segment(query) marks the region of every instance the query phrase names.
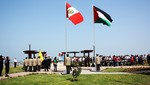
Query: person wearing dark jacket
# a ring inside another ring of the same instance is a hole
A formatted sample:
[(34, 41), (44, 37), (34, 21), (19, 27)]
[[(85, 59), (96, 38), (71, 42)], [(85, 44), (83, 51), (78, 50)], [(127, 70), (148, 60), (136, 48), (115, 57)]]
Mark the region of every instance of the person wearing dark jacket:
[(8, 55), (5, 60), (5, 73), (6, 71), (5, 76), (8, 77), (9, 77), (8, 72), (9, 74), (9, 68), (10, 64), (9, 66), (10, 62)]
[(49, 64), (46, 56), (45, 59), (43, 61), (45, 71), (48, 71), (48, 68)]
[(48, 64), (48, 69), (52, 70), (51, 69), (51, 62), (52, 62), (50, 57), (49, 55), (47, 60)]
[(3, 65), (3, 61), (5, 59), (1, 56), (3, 55), (0, 55), (0, 76), (2, 76)]

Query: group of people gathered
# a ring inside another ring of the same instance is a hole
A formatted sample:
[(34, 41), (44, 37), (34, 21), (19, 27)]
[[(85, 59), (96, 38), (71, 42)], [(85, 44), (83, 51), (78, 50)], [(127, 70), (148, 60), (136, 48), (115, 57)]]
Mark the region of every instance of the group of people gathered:
[[(68, 53), (65, 58), (64, 63), (66, 67), (66, 73), (69, 74), (72, 69), (71, 67), (79, 67), (77, 66), (83, 67), (81, 66), (90, 67), (90, 66), (95, 67), (95, 66), (97, 67), (96, 70), (98, 71), (100, 70), (100, 66), (117, 66), (134, 65), (143, 65), (144, 63), (148, 63), (150, 66), (150, 54), (144, 55), (132, 55), (118, 56), (112, 55), (114, 56), (106, 56), (98, 55), (97, 53), (96, 57), (70, 57)], [(25, 72), (34, 72), (41, 71), (41, 69), (45, 69), (43, 70), (48, 71), (52, 70), (51, 67), (53, 63), (54, 68), (54, 72), (57, 72), (57, 67), (58, 59), (56, 57), (52, 60), (50, 56), (46, 57), (44, 57), (44, 60), (41, 60), (40, 57), (28, 58), (26, 57), (24, 60), (24, 66), (23, 64)], [(2, 76), (3, 65), (5, 65), (5, 76), (8, 77), (9, 75), (8, 76), (10, 64), (10, 60), (8, 56), (6, 57), (4, 57), (0, 55), (0, 76)], [(14, 67), (16, 67), (16, 64), (17, 60), (14, 60)]]
[(150, 66), (150, 54), (144, 55), (133, 55), (117, 56), (116, 55), (110, 56), (105, 56), (96, 54), (96, 57), (90, 58), (92, 57), (69, 57), (67, 56), (65, 60), (66, 70), (67, 68), (67, 73), (69, 73), (71, 64), (72, 64), (72, 62), (76, 60), (78, 62), (79, 66), (92, 67), (96, 67), (94, 66), (98, 67), (95, 69), (98, 71), (100, 70), (100, 66), (123, 66), (130, 65), (128, 66), (133, 65), (142, 65), (146, 63), (148, 63)]
[(57, 72), (57, 67), (58, 59), (55, 57), (53, 61), (49, 55), (48, 57), (44, 57), (44, 60), (41, 60), (40, 57), (28, 58), (26, 57), (24, 60), (24, 68), (25, 72), (34, 72), (41, 71), (41, 69), (44, 69), (46, 71), (50, 71), (51, 70), (51, 66), (52, 62), (54, 66), (54, 71)]
[(119, 66), (134, 65), (142, 65), (146, 63), (148, 63), (150, 66), (150, 54), (146, 55), (132, 55), (118, 56), (112, 55), (114, 56), (101, 56), (100, 54), (99, 58), (100, 56), (100, 65), (103, 66)]
[[(4, 76), (2, 75), (2, 71), (3, 71), (3, 65), (5, 63), (5, 75), (7, 77), (9, 76), (8, 73), (9, 73), (10, 60), (8, 56), (7, 57), (4, 57), (2, 55), (0, 55), (0, 76)], [(3, 62), (5, 62), (3, 63)]]

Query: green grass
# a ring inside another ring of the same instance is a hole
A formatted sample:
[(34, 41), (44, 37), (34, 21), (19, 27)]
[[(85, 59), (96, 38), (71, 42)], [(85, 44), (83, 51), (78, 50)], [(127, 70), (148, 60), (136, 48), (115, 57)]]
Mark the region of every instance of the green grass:
[(143, 67), (139, 67), (141, 68), (107, 68), (102, 71), (105, 72), (132, 72), (137, 71), (150, 70), (150, 67), (145, 67), (147, 68)]
[(5, 80), (1, 80), (0, 83), (0, 85), (150, 85), (150, 76), (148, 75), (137, 74), (127, 75), (106, 75), (102, 74), (96, 75), (81, 75), (78, 77), (78, 81), (73, 81), (72, 83), (71, 79), (72, 81), (72, 76), (70, 75), (65, 75), (49, 74), (31, 74), (33, 75), (29, 75), (24, 77), (10, 78)]
[[(21, 68), (24, 68), (21, 66), (17, 66), (16, 68), (12, 67), (10, 67), (9, 73), (14, 73), (21, 72), (25, 71)], [(5, 68), (4, 67), (2, 73), (4, 76), (5, 72)]]
[(126, 68), (107, 68), (102, 71), (104, 72), (125, 72)]

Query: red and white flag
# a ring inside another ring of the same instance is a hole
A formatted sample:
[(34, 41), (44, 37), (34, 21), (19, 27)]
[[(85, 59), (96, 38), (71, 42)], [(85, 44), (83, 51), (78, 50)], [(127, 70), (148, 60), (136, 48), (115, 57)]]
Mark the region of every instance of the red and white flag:
[(83, 17), (79, 11), (66, 2), (66, 17), (69, 18), (72, 22), (73, 23), (76, 25), (77, 24), (81, 23), (83, 21)]

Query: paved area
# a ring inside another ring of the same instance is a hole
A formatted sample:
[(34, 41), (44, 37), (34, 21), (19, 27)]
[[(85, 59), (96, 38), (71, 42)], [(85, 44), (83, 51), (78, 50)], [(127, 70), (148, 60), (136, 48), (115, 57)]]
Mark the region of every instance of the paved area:
[[(43, 69), (39, 72), (22, 72), (9, 74), (9, 77), (1, 76), (0, 79), (1, 80), (9, 78), (20, 77), (21, 76), (25, 76), (31, 74), (37, 73), (42, 74), (40, 73), (53, 74), (61, 74), (59, 75), (64, 74), (66, 73), (65, 69), (66, 69), (64, 65), (62, 64), (58, 64), (58, 70), (59, 71), (55, 72), (52, 70), (54, 69), (52, 65), (52, 68), (50, 69), (53, 69), (47, 72), (43, 71), (45, 70)], [(105, 72), (99, 71), (101, 72), (95, 72), (93, 67), (82, 67), (82, 71), (81, 74), (133, 74), (133, 73), (123, 72)], [(138, 67), (146, 68), (150, 66), (119, 66), (117, 67), (101, 67), (101, 70), (103, 70), (107, 68), (140, 68)], [(150, 74), (150, 70), (148, 71), (141, 71), (133, 72), (136, 73), (145, 73), (149, 72)]]
[[(0, 77), (0, 80), (3, 80), (8, 78), (12, 78), (25, 76), (31, 74), (43, 74), (41, 73), (46, 74), (57, 74), (61, 75), (63, 72), (65, 75), (66, 71), (65, 70), (61, 70), (60, 72), (60, 70), (57, 72), (50, 71), (48, 72), (43, 71), (39, 72), (21, 72), (17, 73), (9, 74), (9, 77), (5, 77), (5, 76)], [(82, 70), (81, 74), (130, 74), (132, 73), (120, 72), (92, 72), (89, 70)], [(71, 73), (72, 73), (72, 72), (71, 71)]]

